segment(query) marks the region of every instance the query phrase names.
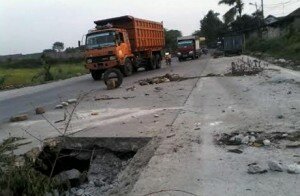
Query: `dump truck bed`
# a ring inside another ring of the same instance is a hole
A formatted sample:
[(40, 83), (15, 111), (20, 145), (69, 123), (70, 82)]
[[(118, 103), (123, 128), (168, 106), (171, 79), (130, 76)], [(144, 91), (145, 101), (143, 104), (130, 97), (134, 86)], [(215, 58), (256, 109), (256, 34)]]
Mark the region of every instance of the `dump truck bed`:
[(164, 31), (162, 23), (141, 19), (135, 18), (131, 16), (123, 16), (119, 17), (113, 18), (97, 21), (94, 21), (95, 24), (101, 26), (109, 24), (113, 25), (113, 28), (119, 28), (126, 29), (128, 33), (129, 38), (133, 53), (134, 52), (138, 52), (150, 50), (154, 51), (158, 51), (163, 49), (165, 44)]

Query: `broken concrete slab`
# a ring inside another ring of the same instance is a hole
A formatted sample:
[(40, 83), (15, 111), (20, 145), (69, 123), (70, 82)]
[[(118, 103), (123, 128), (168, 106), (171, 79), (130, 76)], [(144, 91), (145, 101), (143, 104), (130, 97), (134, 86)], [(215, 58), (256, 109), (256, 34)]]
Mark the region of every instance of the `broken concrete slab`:
[(246, 171), (250, 174), (262, 174), (267, 172), (267, 169), (264, 168), (257, 164), (250, 164), (248, 167), (248, 171)]
[(292, 164), (291, 164), (287, 166), (287, 172), (293, 174), (300, 174), (300, 165), (296, 163)]
[(77, 102), (77, 99), (73, 98), (74, 99), (69, 99), (68, 98), (67, 103), (72, 104)]
[(283, 165), (281, 163), (274, 161), (268, 161), (268, 165), (270, 170), (275, 171), (282, 172), (283, 170)]
[(44, 108), (42, 107), (37, 107), (35, 110), (35, 112), (38, 116), (38, 114), (42, 114), (46, 112)]
[(10, 122), (16, 122), (28, 120), (28, 115), (26, 114), (23, 114), (19, 115), (13, 116), (10, 118)]

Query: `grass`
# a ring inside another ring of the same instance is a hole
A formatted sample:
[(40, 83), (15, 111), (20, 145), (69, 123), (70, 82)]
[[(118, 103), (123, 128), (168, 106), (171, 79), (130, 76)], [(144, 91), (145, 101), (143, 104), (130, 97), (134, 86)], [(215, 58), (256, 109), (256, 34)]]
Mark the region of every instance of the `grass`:
[(300, 32), (295, 32), (276, 38), (265, 40), (258, 39), (254, 39), (248, 40), (246, 44), (247, 50), (254, 52), (261, 52), (270, 56), (272, 56), (278, 58), (283, 58), (292, 60), (296, 61), (300, 61)]
[[(27, 67), (13, 68), (7, 68), (7, 66), (0, 66), (0, 89), (16, 88), (19, 87), (37, 84), (44, 83), (43, 79), (33, 80), (32, 79), (32, 78), (40, 73), (43, 69), (41, 66), (31, 67), (25, 68)], [(56, 64), (51, 66), (50, 72), (53, 77), (53, 80), (56, 80), (70, 78), (75, 76), (85, 74), (89, 71), (85, 69), (84, 64), (83, 62), (79, 63), (64, 63)]]
[(26, 144), (24, 143), (18, 144), (17, 142), (23, 139), (23, 138), (10, 137), (10, 138), (4, 140), (0, 145), (0, 195), (29, 195), (36, 196), (45, 195), (46, 192), (51, 193), (55, 189), (59, 189), (60, 187), (58, 183), (53, 179), (48, 178), (50, 177), (45, 176), (37, 171), (33, 167), (33, 163), (25, 160), (24, 164), (20, 165), (15, 164), (17, 160), (17, 156), (13, 155), (12, 151), (16, 149), (20, 146)]

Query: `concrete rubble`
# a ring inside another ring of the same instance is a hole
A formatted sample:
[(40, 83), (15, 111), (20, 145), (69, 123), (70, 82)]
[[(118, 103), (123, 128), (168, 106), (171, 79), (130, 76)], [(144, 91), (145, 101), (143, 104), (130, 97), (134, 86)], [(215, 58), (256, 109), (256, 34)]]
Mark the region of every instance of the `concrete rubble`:
[(16, 122), (28, 120), (28, 115), (26, 114), (23, 114), (19, 115), (13, 116), (10, 118), (10, 122)]
[(35, 110), (35, 112), (38, 116), (38, 114), (42, 114), (46, 112), (46, 110), (42, 107), (37, 107)]

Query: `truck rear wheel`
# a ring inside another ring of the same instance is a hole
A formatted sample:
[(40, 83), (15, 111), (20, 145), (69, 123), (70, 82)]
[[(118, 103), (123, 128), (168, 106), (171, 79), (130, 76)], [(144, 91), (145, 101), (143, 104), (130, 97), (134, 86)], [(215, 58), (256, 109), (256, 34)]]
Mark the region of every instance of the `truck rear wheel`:
[(161, 67), (161, 63), (162, 65), (161, 59), (159, 55), (156, 55), (155, 57), (156, 69), (160, 69)]
[(122, 68), (121, 70), (124, 75), (124, 76), (128, 76), (132, 75), (133, 70), (133, 66), (131, 60), (127, 58), (125, 60), (125, 64)]
[(101, 80), (102, 76), (104, 71), (100, 70), (90, 70), (91, 75), (92, 77), (95, 81), (100, 80)]
[(152, 57), (149, 59), (148, 70), (154, 70), (156, 67), (155, 57), (153, 54)]

